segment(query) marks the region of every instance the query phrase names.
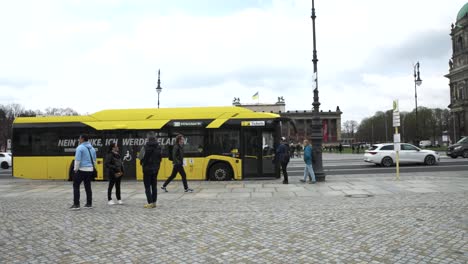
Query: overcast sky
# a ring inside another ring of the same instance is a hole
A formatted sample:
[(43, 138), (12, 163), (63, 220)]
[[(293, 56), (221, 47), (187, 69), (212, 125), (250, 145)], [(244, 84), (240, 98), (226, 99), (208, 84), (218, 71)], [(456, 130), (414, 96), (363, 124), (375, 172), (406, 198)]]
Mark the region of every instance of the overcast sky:
[[(68, 0), (14, 1), (0, 0), (0, 104), (19, 103), (27, 109), (42, 110), (48, 107), (70, 107), (83, 114), (105, 109), (157, 107), (157, 71), (161, 68), (161, 107), (200, 106), (230, 106), (234, 97), (239, 97), (242, 103), (255, 103), (251, 96), (259, 91), (260, 103), (274, 103), (280, 95), (285, 98), (287, 110), (312, 109), (312, 40), (311, 1), (303, 0), (170, 0), (125, 1), (121, 0)], [(443, 76), (448, 73), (448, 61), (451, 56), (450, 24), (455, 22), (457, 13), (467, 1), (461, 0), (440, 1), (430, 0), (316, 0), (316, 18), (320, 102), (322, 111), (335, 110), (338, 105), (343, 112), (342, 120), (360, 120), (380, 110), (391, 109), (392, 99), (400, 99), (400, 111), (411, 111), (414, 107), (413, 64), (419, 60), (423, 83), (418, 89), (418, 106), (446, 108), (449, 103), (448, 79)]]

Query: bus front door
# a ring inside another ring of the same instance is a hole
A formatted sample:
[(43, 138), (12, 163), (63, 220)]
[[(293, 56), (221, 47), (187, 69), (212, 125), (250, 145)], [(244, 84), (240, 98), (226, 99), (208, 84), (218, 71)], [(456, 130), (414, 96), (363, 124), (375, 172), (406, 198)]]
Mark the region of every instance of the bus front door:
[(273, 133), (264, 131), (259, 128), (243, 128), (242, 146), (243, 150), (241, 153), (243, 162), (243, 178), (251, 178), (274, 177), (275, 173), (275, 167), (272, 160), (274, 156), (273, 143)]

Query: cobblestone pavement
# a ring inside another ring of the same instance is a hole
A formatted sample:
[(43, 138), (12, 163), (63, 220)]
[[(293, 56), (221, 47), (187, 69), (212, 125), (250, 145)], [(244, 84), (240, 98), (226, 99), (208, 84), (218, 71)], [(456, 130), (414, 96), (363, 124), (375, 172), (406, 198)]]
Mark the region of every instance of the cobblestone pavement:
[[(340, 177), (328, 177), (327, 181), (313, 185), (298, 183), (298, 179), (291, 179), (289, 185), (280, 184), (282, 180), (215, 182), (189, 182), (195, 193), (183, 194), (180, 182), (171, 183), (168, 193), (159, 193), (158, 208), (144, 209), (145, 199), (142, 182), (122, 182), (124, 205), (108, 206), (106, 202), (107, 182), (93, 182), (94, 209), (68, 211), (72, 198), (72, 183), (57, 181), (38, 181), (15, 179), (0, 180), (0, 263), (375, 263), (468, 263), (468, 175), (455, 174), (443, 177), (435, 175), (402, 175), (401, 181), (395, 181), (391, 175)], [(351, 198), (344, 195), (374, 195), (367, 198)], [(82, 201), (85, 193), (82, 186)]]

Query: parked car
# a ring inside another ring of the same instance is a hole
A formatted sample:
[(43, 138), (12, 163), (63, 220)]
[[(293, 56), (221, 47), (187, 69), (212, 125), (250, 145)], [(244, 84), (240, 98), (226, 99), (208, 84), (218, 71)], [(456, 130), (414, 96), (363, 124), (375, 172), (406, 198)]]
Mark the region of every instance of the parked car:
[[(400, 143), (401, 149), (399, 152), (399, 159), (400, 163), (422, 163), (428, 165), (434, 165), (440, 162), (440, 156), (437, 151), (428, 150), (424, 150), (417, 147), (411, 144), (405, 143)], [(373, 145), (370, 149), (365, 151), (364, 157), (364, 161), (387, 167), (391, 166), (396, 163), (396, 152), (394, 149), (394, 143), (386, 143), (384, 144), (377, 144)]]
[(465, 158), (468, 158), (468, 136), (466, 136), (464, 137), (454, 144), (449, 146), (447, 150), (447, 156), (449, 156), (453, 158), (458, 158), (456, 157), (461, 156)]
[(432, 144), (430, 140), (421, 140), (419, 143), (419, 147), (422, 148), (424, 148), (432, 146)]
[(7, 169), (12, 166), (12, 154), (10, 153), (4, 152), (0, 152), (0, 167), (3, 169)]

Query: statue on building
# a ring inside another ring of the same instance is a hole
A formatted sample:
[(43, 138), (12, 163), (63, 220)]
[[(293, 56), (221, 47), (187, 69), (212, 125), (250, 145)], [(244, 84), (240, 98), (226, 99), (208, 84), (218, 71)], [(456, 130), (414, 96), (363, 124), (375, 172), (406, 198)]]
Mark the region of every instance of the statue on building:
[(285, 102), (285, 98), (284, 100), (283, 96), (279, 97), (277, 97), (278, 99), (277, 104), (284, 104)]
[(235, 105), (240, 105), (240, 98), (238, 98), (234, 97), (232, 104)]
[(449, 69), (452, 70), (453, 68), (453, 61), (451, 58), (449, 61)]

